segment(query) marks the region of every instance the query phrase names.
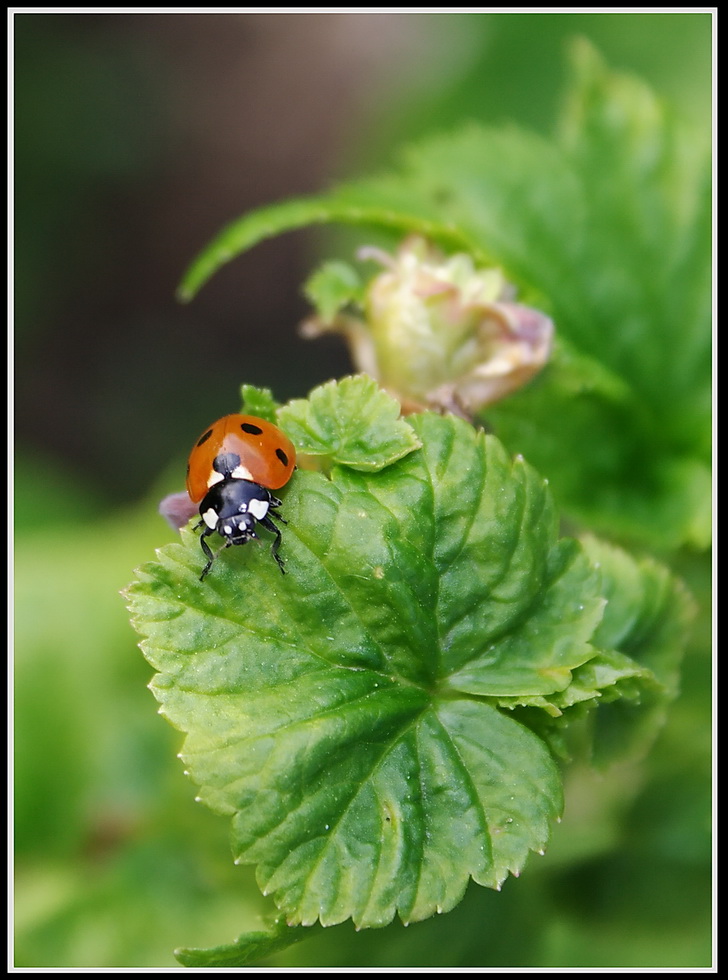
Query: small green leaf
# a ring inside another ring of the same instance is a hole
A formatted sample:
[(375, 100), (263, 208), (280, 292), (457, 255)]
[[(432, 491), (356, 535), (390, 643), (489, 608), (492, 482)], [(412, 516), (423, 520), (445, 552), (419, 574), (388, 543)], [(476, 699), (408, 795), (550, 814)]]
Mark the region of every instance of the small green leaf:
[(245, 383), (241, 387), (242, 413), (256, 416), (272, 423), (276, 423), (279, 404), (274, 398), (270, 389), (264, 388), (259, 388)]
[(334, 924), (351, 917), (359, 927), (382, 926), (396, 915), (411, 922), (457, 905), (470, 879), (493, 888), (522, 867), (530, 850), (542, 850), (562, 805), (559, 773), (543, 740), (483, 692), (558, 692), (595, 652), (588, 641), (602, 613), (599, 578), (575, 542), (561, 541), (546, 483), (521, 461), (512, 462), (497, 441), (454, 418), (424, 414), (410, 419), (422, 447), (376, 473), (335, 466), (329, 477), (299, 470), (282, 494), (287, 524), (282, 548), (288, 574), (283, 578), (264, 549), (228, 549), (204, 582), (199, 581), (200, 556), (195, 535), (185, 529), (181, 543), (160, 549), (157, 561), (143, 567), (128, 592), (145, 654), (158, 672), (151, 686), (168, 721), (187, 733), (181, 756), (206, 805), (232, 817), (235, 861), (256, 864), (259, 884), (284, 912), (289, 924)]
[(594, 635), (593, 643), (601, 648), (618, 650), (652, 672), (665, 690), (673, 696), (677, 693), (678, 667), (694, 613), (694, 603), (685, 586), (664, 567), (650, 558), (636, 559), (621, 549), (587, 535), (582, 543), (601, 579), (600, 589), (607, 601), (603, 618)]
[(598, 698), (602, 704), (623, 697), (637, 701), (648, 689), (661, 690), (653, 672), (629, 657), (615, 650), (606, 650), (600, 652), (590, 661), (574, 671), (573, 680), (569, 687), (554, 696), (553, 701), (564, 709), (583, 702)]
[(681, 581), (670, 574), (666, 568), (649, 558), (637, 560), (622, 550), (587, 536), (583, 544), (601, 578), (601, 590), (607, 600), (604, 617), (592, 640), (606, 652), (602, 656), (615, 656), (605, 651), (617, 651), (634, 662), (644, 673), (634, 675), (634, 680), (640, 682), (628, 698), (620, 697), (603, 706), (594, 716), (594, 760), (603, 766), (626, 756), (643, 754), (652, 743), (663, 724), (667, 707), (678, 691), (679, 667), (695, 611), (694, 601)]
[(330, 322), (344, 307), (353, 302), (363, 303), (364, 286), (356, 270), (348, 264), (340, 261), (330, 261), (322, 264), (304, 284), (304, 293), (314, 307), (317, 313), (325, 323)]
[(328, 464), (338, 464), (367, 472), (380, 470), (418, 448), (420, 444), (411, 426), (400, 418), (400, 405), (365, 374), (327, 383), (315, 389), (307, 399), (294, 400), (280, 410), (278, 417), (283, 428), (302, 453), (326, 458)]
[[(568, 726), (589, 711), (587, 755), (601, 767), (646, 754), (662, 726), (668, 706), (677, 694), (679, 668), (695, 606), (683, 584), (664, 567), (650, 559), (635, 559), (622, 550), (589, 536), (582, 543), (600, 579), (600, 589), (606, 601), (605, 613), (591, 640), (599, 650), (593, 658), (574, 670), (568, 687), (549, 695), (499, 699), (499, 703), (514, 709), (514, 715), (542, 735), (560, 756), (569, 758)], [(583, 729), (577, 739), (582, 754), (585, 748)], [(532, 713), (538, 708), (551, 718), (547, 720)]]
[(317, 926), (309, 929), (288, 926), (284, 917), (277, 917), (269, 931), (261, 930), (243, 934), (232, 943), (210, 948), (182, 948), (175, 951), (175, 957), (183, 966), (204, 968), (215, 967), (225, 967), (230, 968), (246, 966), (303, 940), (319, 930)]

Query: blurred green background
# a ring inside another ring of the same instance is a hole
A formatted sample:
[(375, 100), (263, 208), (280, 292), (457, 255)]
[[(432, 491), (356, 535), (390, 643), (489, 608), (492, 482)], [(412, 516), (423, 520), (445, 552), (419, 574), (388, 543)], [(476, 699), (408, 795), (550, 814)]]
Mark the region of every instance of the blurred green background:
[[(518, 123), (548, 134), (566, 78), (565, 44), (575, 35), (587, 36), (615, 69), (635, 71), (701, 127), (712, 124), (711, 14), (509, 14), (351, 13), (329, 14), (20, 14), (13, 16), (15, 401), (15, 964), (32, 967), (174, 966), (173, 947), (228, 942), (270, 907), (258, 896), (251, 871), (231, 865), (226, 821), (200, 808), (175, 756), (182, 739), (158, 718), (146, 685), (152, 673), (137, 649), (119, 591), (155, 547), (174, 537), (156, 512), (161, 495), (181, 488), (189, 439), (216, 416), (237, 409), (240, 382), (269, 386), (283, 400), (350, 369), (347, 356), (334, 337), (311, 344), (298, 339), (295, 327), (307, 310), (299, 289), (318, 256), (315, 235), (302, 232), (265, 243), (221, 271), (188, 308), (175, 304), (174, 289), (189, 260), (224, 223), (259, 204), (313, 191), (386, 162), (400, 142), (466, 119)], [(456, 912), (429, 923), (357, 934), (346, 925), (298, 945), (270, 962), (276, 965), (591, 966), (707, 966), (711, 957), (710, 567), (701, 556), (680, 555), (675, 562), (701, 603), (701, 614), (686, 661), (683, 692), (648, 763), (605, 775), (573, 774), (566, 815), (547, 854), (497, 895), (474, 887)]]

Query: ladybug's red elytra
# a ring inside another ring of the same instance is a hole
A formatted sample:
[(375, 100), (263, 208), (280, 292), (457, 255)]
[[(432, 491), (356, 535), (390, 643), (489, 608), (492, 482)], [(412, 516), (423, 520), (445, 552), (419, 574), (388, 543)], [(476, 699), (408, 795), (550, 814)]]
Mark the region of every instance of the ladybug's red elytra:
[(242, 544), (257, 537), (255, 527), (257, 522), (276, 535), (271, 551), (282, 572), (286, 572), (283, 561), (277, 553), (281, 540), (281, 532), (271, 518), (287, 523), (277, 510), (283, 503), (269, 491), (283, 487), (289, 481), (295, 467), (296, 455), (294, 445), (276, 425), (254, 416), (233, 414), (223, 417), (206, 429), (197, 441), (190, 455), (187, 470), (187, 489), (190, 499), (199, 505), (201, 519), (195, 528), (204, 527), (199, 543), (207, 559), (200, 580), (208, 573), (216, 556), (205, 539), (217, 531), (225, 540), (225, 547)]

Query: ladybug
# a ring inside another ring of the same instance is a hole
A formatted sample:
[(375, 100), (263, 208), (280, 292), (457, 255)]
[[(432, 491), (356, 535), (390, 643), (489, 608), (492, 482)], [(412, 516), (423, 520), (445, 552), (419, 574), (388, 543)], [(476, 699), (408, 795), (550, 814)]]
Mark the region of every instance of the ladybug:
[(281, 430), (273, 424), (255, 416), (232, 414), (220, 419), (204, 431), (191, 451), (187, 471), (187, 491), (192, 502), (199, 503), (200, 522), (194, 528), (204, 527), (199, 542), (207, 561), (199, 580), (204, 580), (215, 558), (206, 539), (217, 531), (225, 540), (224, 547), (243, 544), (256, 537), (255, 528), (257, 522), (277, 536), (270, 551), (284, 574), (284, 564), (277, 552), (281, 541), (281, 532), (271, 518), (287, 523), (277, 510), (283, 503), (269, 491), (285, 486), (293, 473), (296, 457), (294, 446)]

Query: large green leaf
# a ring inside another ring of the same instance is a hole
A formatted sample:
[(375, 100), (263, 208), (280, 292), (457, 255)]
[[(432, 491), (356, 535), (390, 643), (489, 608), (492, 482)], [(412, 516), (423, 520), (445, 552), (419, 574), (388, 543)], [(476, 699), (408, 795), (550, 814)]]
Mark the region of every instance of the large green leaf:
[(423, 447), (376, 474), (334, 468), (330, 480), (318, 473), (297, 472), (284, 497), (286, 578), (262, 549), (229, 549), (202, 584), (195, 538), (185, 531), (183, 544), (165, 547), (129, 589), (136, 626), (146, 637), (142, 648), (158, 673), (152, 686), (166, 717), (187, 734), (181, 755), (206, 804), (232, 817), (235, 860), (256, 863), (259, 883), (274, 898), (291, 924), (336, 923), (350, 917), (360, 926), (384, 925), (397, 913), (408, 922), (454, 907), (470, 879), (494, 887), (521, 869), (529, 850), (542, 850), (561, 805), (560, 778), (544, 742), (498, 706), (497, 695), (562, 691), (575, 669), (595, 654), (588, 641), (603, 613), (598, 577), (576, 543), (558, 540), (550, 494), (543, 480), (520, 459), (513, 464), (498, 442), (453, 418), (425, 415), (411, 420)]

